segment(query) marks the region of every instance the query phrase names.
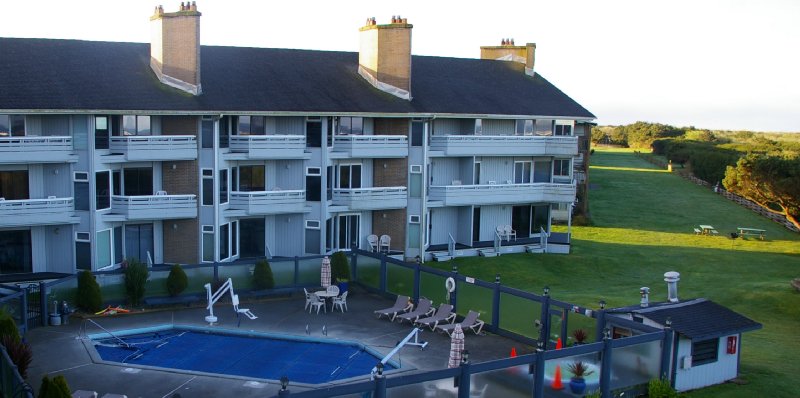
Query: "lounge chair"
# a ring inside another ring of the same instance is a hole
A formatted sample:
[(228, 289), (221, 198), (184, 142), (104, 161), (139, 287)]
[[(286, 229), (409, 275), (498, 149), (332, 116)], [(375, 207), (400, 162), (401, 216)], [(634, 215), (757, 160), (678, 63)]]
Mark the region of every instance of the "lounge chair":
[(408, 296), (398, 295), (395, 304), (391, 307), (379, 310), (373, 312), (378, 315), (378, 319), (382, 315), (387, 316), (392, 322), (399, 313), (403, 313), (411, 309), (412, 305)]
[(468, 328), (472, 330), (476, 334), (480, 334), (481, 330), (485, 323), (484, 321), (478, 320), (480, 313), (475, 311), (470, 310), (463, 320), (460, 322), (456, 322), (448, 324), (437, 325), (435, 328), (436, 330), (444, 332), (451, 336), (457, 324), (461, 325), (462, 329), (466, 330)]
[(456, 314), (452, 312), (454, 306), (447, 304), (441, 304), (433, 316), (431, 316), (424, 318), (418, 319), (414, 322), (419, 326), (427, 326), (433, 331), (440, 322), (444, 323), (444, 322), (448, 321), (452, 323), (455, 320)]
[(432, 301), (424, 298), (420, 298), (416, 308), (412, 311), (404, 314), (398, 315), (399, 322), (403, 323), (402, 322), (403, 320), (407, 320), (412, 323), (416, 322), (420, 317), (425, 316), (430, 316), (434, 310)]

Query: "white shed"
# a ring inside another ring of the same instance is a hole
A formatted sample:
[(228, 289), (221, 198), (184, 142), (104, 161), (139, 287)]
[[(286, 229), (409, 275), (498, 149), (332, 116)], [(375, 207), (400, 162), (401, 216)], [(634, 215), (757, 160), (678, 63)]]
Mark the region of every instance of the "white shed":
[(662, 328), (670, 321), (674, 334), (668, 377), (677, 391), (687, 391), (721, 383), (738, 377), (742, 333), (760, 329), (763, 325), (725, 307), (703, 298), (685, 301), (653, 303), (647, 303), (645, 307), (635, 306), (612, 309), (608, 310), (606, 319), (615, 337), (637, 334), (628, 328), (614, 326), (613, 317), (621, 317), (655, 327)]

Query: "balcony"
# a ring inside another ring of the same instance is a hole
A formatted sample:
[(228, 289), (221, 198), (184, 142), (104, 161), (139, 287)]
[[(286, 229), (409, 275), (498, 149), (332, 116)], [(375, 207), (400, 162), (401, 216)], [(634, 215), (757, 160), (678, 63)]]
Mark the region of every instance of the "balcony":
[(438, 203), (429, 203), (429, 206), (459, 206), (504, 204), (533, 203), (537, 202), (546, 203), (559, 203), (574, 202), (576, 191), (574, 183), (530, 183), (525, 184), (452, 185), (448, 186), (430, 186), (428, 198), (429, 202), (440, 202)]
[(68, 136), (22, 136), (20, 137), (0, 137), (0, 164), (29, 163), (56, 163), (73, 162), (77, 161), (77, 156), (73, 153), (72, 138)]
[(195, 195), (161, 195), (143, 196), (112, 196), (111, 207), (111, 212), (105, 215), (105, 221), (157, 220), (176, 219), (196, 218), (198, 213), (197, 206), (197, 200)]
[(255, 135), (245, 136), (235, 135), (229, 137), (229, 147), (231, 152), (223, 156), (227, 160), (266, 159), (302, 159), (307, 157), (305, 152), (306, 142), (305, 136), (299, 135)]
[(570, 136), (531, 136), (509, 135), (492, 136), (480, 135), (448, 135), (446, 136), (432, 136), (430, 144), (431, 156), (561, 156), (573, 156), (578, 154), (578, 137)]
[(262, 191), (244, 192), (234, 191), (230, 193), (230, 197), (228, 211), (232, 215), (242, 216), (299, 213), (305, 211), (305, 190), (278, 190), (274, 191)]
[(354, 211), (367, 210), (396, 209), (407, 207), (407, 187), (376, 187), (374, 188), (342, 189), (338, 188), (333, 189), (333, 205), (346, 207), (346, 210)]
[(79, 218), (74, 215), (74, 205), (73, 198), (58, 198), (52, 197), (47, 199), (0, 200), (0, 228), (7, 227), (35, 226), (42, 225), (70, 224), (79, 222)]
[(197, 159), (198, 155), (197, 144), (197, 138), (192, 135), (165, 135), (161, 136), (115, 136), (110, 138), (110, 149), (112, 153), (120, 154), (117, 159), (107, 159), (107, 161), (167, 161), (190, 160)]
[(406, 136), (396, 135), (342, 135), (334, 137), (334, 142), (333, 151), (331, 155), (332, 158), (400, 158), (408, 156), (408, 140)]

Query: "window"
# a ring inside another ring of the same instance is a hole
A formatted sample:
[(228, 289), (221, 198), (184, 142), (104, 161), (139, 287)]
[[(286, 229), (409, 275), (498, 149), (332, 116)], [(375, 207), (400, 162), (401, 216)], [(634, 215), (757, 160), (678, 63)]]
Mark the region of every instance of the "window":
[(422, 189), (422, 165), (413, 165), (410, 167), (409, 186), (409, 193), (410, 197), (417, 198), (421, 197)]
[(419, 146), (423, 146), (424, 132), (424, 121), (421, 119), (413, 119), (411, 126), (411, 147)]
[(76, 269), (90, 270), (92, 269), (91, 264), (92, 264), (91, 255), (91, 249), (88, 232), (76, 232), (75, 243)]
[(213, 183), (213, 169), (202, 169), (202, 202), (201, 200), (203, 206), (214, 206)]
[(316, 167), (310, 167), (306, 169), (306, 201), (321, 201), (321, 181), (320, 168)]
[(110, 135), (111, 127), (108, 116), (95, 116), (95, 149), (109, 149), (109, 139)]
[(305, 223), (305, 228), (312, 229), (320, 229), (320, 221), (318, 220), (306, 220)]
[(551, 182), (551, 161), (534, 161), (534, 172), (533, 183), (547, 183)]
[(110, 208), (110, 171), (101, 171), (96, 173), (95, 189), (96, 193), (96, 210), (101, 210)]
[(123, 187), (123, 195), (128, 196), (148, 196), (153, 195), (153, 172), (151, 168), (125, 168), (123, 171), (123, 178), (124, 182)]
[(556, 120), (554, 128), (554, 135), (559, 136), (572, 136), (572, 121), (566, 121)]
[(339, 117), (338, 132), (339, 135), (363, 135), (363, 117)]
[(311, 147), (318, 148), (322, 146), (322, 124), (320, 118), (308, 118), (306, 121), (306, 135), (307, 147)]
[(243, 136), (256, 135), (265, 135), (265, 117), (261, 116), (238, 116), (238, 134)]
[(716, 362), (718, 360), (719, 342), (719, 338), (714, 338), (712, 339), (692, 342), (692, 365), (695, 366)]
[(21, 115), (4, 115), (0, 114), (0, 137), (17, 136), (25, 136), (25, 117)]
[(75, 210), (82, 210), (86, 211), (90, 210), (90, 201), (88, 177), (88, 173), (84, 172), (75, 172), (73, 176), (74, 184), (74, 202)]
[(0, 171), (0, 197), (4, 198), (7, 200), (22, 200), (29, 199), (29, 191), (28, 170), (10, 170), (8, 171)]
[(154, 254), (154, 239), (153, 224), (128, 224), (124, 226), (125, 242), (125, 256), (129, 259), (134, 258), (143, 263), (147, 263), (149, 258), (151, 261)]
[(32, 255), (31, 234), (30, 230), (4, 230), (0, 231), (0, 248), (3, 248), (0, 252), (0, 274), (28, 273), (32, 272)]
[(219, 190), (220, 204), (224, 204), (228, 202), (228, 169), (220, 169), (219, 172)]
[(334, 248), (334, 219), (330, 218), (326, 220), (326, 239), (325, 248), (326, 252), (332, 252)]
[(151, 123), (150, 116), (134, 115), (122, 115), (122, 135), (126, 136), (145, 135), (151, 135)]
[(356, 214), (352, 215), (341, 215), (337, 217), (336, 225), (338, 241), (337, 241), (339, 249), (349, 249), (353, 247), (359, 247), (359, 242), (360, 216)]
[(553, 165), (553, 175), (563, 177), (569, 177), (571, 169), (570, 163), (571, 163), (570, 159), (555, 159)]
[(326, 199), (330, 201), (331, 200), (332, 200), (333, 195), (334, 177), (333, 166), (327, 166), (326, 169), (326, 181), (327, 185), (326, 194)]
[(517, 120), (516, 124), (515, 135), (533, 135), (534, 129), (534, 120), (527, 119), (529, 120)]
[(113, 195), (122, 195), (121, 186), (121, 171), (119, 170), (114, 170), (111, 172), (112, 194)]
[(114, 250), (114, 263), (117, 264), (121, 263), (124, 259), (123, 254), (122, 226), (118, 226), (113, 228)]
[(474, 168), (473, 183), (475, 185), (479, 185), (481, 180), (481, 162), (477, 160), (474, 164)]
[(262, 164), (257, 166), (239, 166), (239, 176), (238, 191), (244, 192), (265, 191), (265, 168)]
[(482, 133), (482, 119), (475, 119), (474, 132), (475, 135), (481, 135)]
[(229, 138), (231, 134), (232, 127), (236, 122), (236, 118), (231, 116), (223, 116), (219, 122), (219, 148), (229, 148)]
[(213, 145), (214, 121), (211, 119), (203, 118), (201, 122), (201, 147), (205, 149), (212, 149)]
[(320, 226), (320, 220), (305, 220), (305, 253), (314, 254), (319, 254), (320, 246), (320, 239), (321, 235)]
[(514, 184), (527, 184), (531, 182), (531, 174), (533, 162), (529, 161), (515, 161), (514, 166)]
[(202, 262), (214, 262), (214, 226), (210, 225), (202, 225)]
[(105, 229), (107, 230), (98, 231), (96, 235), (96, 249), (97, 255), (96, 259), (97, 267), (100, 268), (112, 265), (111, 229)]
[(265, 218), (252, 218), (250, 219), (241, 219), (239, 222), (240, 234), (239, 232), (240, 246), (240, 258), (248, 258), (263, 257), (265, 254)]
[(238, 228), (239, 224), (238, 221), (233, 221), (231, 224), (231, 256), (235, 258), (238, 254), (239, 241), (238, 236)]
[(344, 164), (338, 166), (339, 171), (338, 175), (337, 188), (346, 189), (356, 189), (361, 188), (361, 164)]
[(409, 215), (408, 235), (407, 239), (409, 248), (420, 248), (420, 215)]
[(229, 234), (230, 224), (222, 224), (220, 227), (219, 240), (220, 260), (226, 260), (229, 256)]

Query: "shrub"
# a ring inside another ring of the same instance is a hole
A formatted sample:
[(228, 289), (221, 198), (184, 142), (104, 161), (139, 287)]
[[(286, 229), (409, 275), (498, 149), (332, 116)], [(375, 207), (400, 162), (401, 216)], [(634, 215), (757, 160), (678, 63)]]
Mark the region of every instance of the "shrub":
[(268, 261), (264, 260), (259, 260), (255, 265), (253, 276), (253, 288), (257, 290), (270, 289), (274, 287), (275, 283), (273, 273), (270, 265)]
[(170, 296), (177, 296), (183, 292), (187, 288), (188, 284), (188, 278), (185, 272), (179, 264), (175, 264), (171, 267), (169, 275), (166, 281), (166, 287), (168, 292)]
[(3, 335), (0, 339), (0, 343), (5, 347), (8, 354), (13, 363), (17, 366), (18, 371), (23, 378), (27, 378), (27, 371), (32, 360), (32, 350), (30, 344), (22, 341), (10, 335)]
[(0, 337), (7, 336), (11, 337), (15, 341), (20, 341), (21, 337), (19, 333), (19, 330), (13, 318), (5, 310), (0, 310)]
[(649, 381), (648, 386), (648, 398), (677, 398), (678, 394), (674, 388), (670, 384), (669, 380), (661, 378), (663, 379), (653, 379)]
[(331, 258), (331, 271), (333, 280), (339, 282), (350, 281), (350, 270), (349, 261), (346, 254), (340, 251), (333, 254)]
[(78, 282), (76, 302), (78, 307), (88, 312), (94, 313), (101, 310), (102, 302), (102, 298), (100, 288), (93, 275), (89, 270), (83, 270), (78, 277)]
[(126, 293), (130, 306), (139, 306), (145, 294), (145, 287), (149, 273), (146, 265), (134, 259), (129, 261), (128, 265), (124, 272)]
[(37, 397), (40, 398), (70, 398), (71, 396), (69, 387), (63, 375), (60, 375), (51, 380), (46, 374), (42, 380)]

